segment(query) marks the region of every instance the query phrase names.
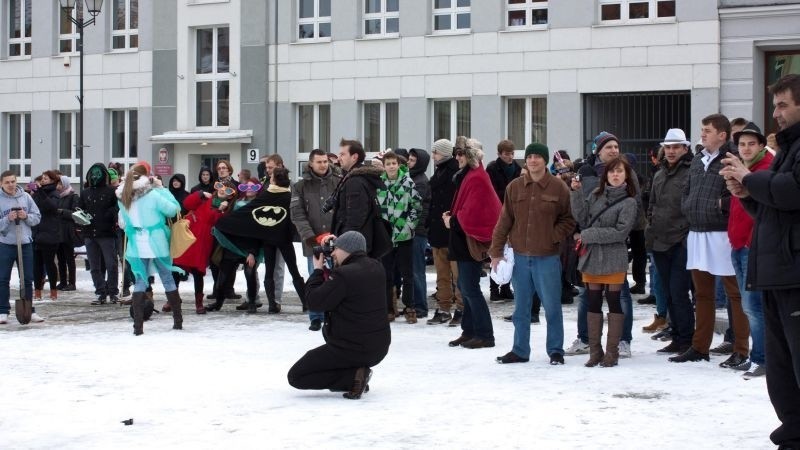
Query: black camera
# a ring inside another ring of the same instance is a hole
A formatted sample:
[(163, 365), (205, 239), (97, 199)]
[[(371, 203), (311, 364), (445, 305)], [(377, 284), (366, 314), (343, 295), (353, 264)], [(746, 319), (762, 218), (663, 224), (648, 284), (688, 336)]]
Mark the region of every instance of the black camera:
[(326, 258), (330, 258), (335, 247), (335, 239), (328, 239), (323, 245), (313, 246), (312, 251), (315, 258), (322, 254)]
[(336, 194), (334, 193), (324, 202), (321, 208), (321, 212), (325, 214), (326, 214), (332, 211), (336, 205), (337, 199)]

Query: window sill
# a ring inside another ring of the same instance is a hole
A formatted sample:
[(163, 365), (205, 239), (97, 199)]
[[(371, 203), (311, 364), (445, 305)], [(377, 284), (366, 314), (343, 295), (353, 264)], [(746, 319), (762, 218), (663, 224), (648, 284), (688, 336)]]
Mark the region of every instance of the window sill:
[(400, 39), (400, 35), (399, 34), (385, 35), (364, 35), (360, 38), (356, 38), (355, 41), (366, 41), (385, 40)]
[(299, 39), (294, 42), (292, 42), (288, 45), (305, 45), (312, 44), (329, 43), (331, 42), (331, 38), (314, 38), (310, 39)]
[(194, 6), (210, 4), (226, 3), (230, 3), (230, 0), (188, 0), (186, 3), (187, 6)]
[(471, 28), (466, 30), (448, 31), (441, 30), (443, 31), (434, 31), (430, 34), (429, 34), (424, 37), (430, 37), (453, 36), (462, 36), (471, 34)]
[(509, 26), (504, 30), (500, 30), (499, 33), (513, 33), (533, 31), (545, 31), (549, 30), (549, 25), (536, 25), (532, 26), (521, 26), (513, 27)]
[(21, 61), (32, 60), (32, 56), (28, 55), (24, 56), (9, 56), (5, 58), (5, 61)]
[(602, 22), (592, 25), (592, 28), (604, 28), (609, 27), (628, 26), (647, 25), (670, 24), (677, 24), (677, 19), (673, 17), (671, 18), (653, 20), (611, 21)]
[(139, 50), (139, 48), (127, 48), (125, 49), (112, 49), (109, 51), (104, 54), (120, 54), (137, 53)]

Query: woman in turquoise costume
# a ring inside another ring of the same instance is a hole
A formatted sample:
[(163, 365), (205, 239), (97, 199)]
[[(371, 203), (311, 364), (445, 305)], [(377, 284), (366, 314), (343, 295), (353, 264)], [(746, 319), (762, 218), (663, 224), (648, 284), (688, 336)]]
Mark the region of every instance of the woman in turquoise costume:
[(132, 270), (135, 277), (134, 291), (132, 297), (135, 335), (142, 335), (145, 301), (148, 276), (157, 272), (160, 278), (173, 313), (173, 329), (182, 329), (181, 300), (171, 272), (184, 273), (181, 269), (174, 267), (170, 254), (170, 231), (167, 225), (167, 218), (172, 218), (179, 212), (180, 206), (168, 189), (163, 188), (161, 181), (150, 177), (148, 168), (143, 164), (136, 164), (126, 174), (124, 183), (117, 188), (116, 194), (119, 201), (119, 225), (125, 232), (127, 243), (125, 258)]

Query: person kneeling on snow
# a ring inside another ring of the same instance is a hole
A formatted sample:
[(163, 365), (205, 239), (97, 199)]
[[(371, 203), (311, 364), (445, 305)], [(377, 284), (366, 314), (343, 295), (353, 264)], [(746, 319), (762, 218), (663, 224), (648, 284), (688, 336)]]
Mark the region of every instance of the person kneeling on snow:
[(385, 274), (381, 262), (368, 256), (366, 252), (366, 240), (360, 232), (349, 231), (334, 239), (332, 256), (334, 268), (325, 280), (323, 269), (323, 255), (319, 254), (313, 259), (314, 269), (306, 284), (306, 298), (311, 311), (325, 311), (323, 334), (326, 344), (309, 351), (288, 371), (289, 384), (298, 389), (326, 389), (345, 392), (343, 396), (349, 399), (359, 399), (363, 393), (369, 390), (368, 383), (373, 371), (369, 368), (380, 363), (388, 352), (391, 339), (390, 329), (386, 314)]

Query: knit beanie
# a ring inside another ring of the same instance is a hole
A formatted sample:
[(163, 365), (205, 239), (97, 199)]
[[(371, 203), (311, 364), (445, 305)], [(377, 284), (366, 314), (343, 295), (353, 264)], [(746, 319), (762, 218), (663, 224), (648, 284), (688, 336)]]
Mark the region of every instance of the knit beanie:
[(606, 131), (602, 131), (594, 138), (592, 146), (592, 153), (595, 154), (599, 152), (607, 143), (613, 140), (619, 143), (619, 139), (614, 135)]
[(111, 169), (111, 168), (107, 170), (109, 177), (109, 181), (113, 182), (114, 181), (119, 179), (119, 175), (117, 171), (115, 169)]
[(366, 252), (367, 249), (365, 237), (360, 233), (356, 231), (347, 231), (335, 239), (335, 247), (352, 254), (359, 251)]
[(137, 162), (136, 165), (141, 165), (145, 167), (147, 171), (148, 175), (152, 173), (151, 165), (146, 161), (142, 160)]
[(64, 188), (69, 187), (71, 183), (71, 181), (69, 177), (65, 175), (61, 175), (59, 180)]
[(435, 141), (432, 147), (432, 153), (438, 153), (444, 156), (448, 157), (452, 157), (453, 149), (453, 144), (450, 140), (446, 139), (440, 139)]
[(525, 154), (526, 160), (528, 156), (534, 154), (538, 155), (544, 159), (545, 161), (549, 161), (550, 156), (548, 147), (546, 145), (539, 143), (531, 143), (526, 147)]

